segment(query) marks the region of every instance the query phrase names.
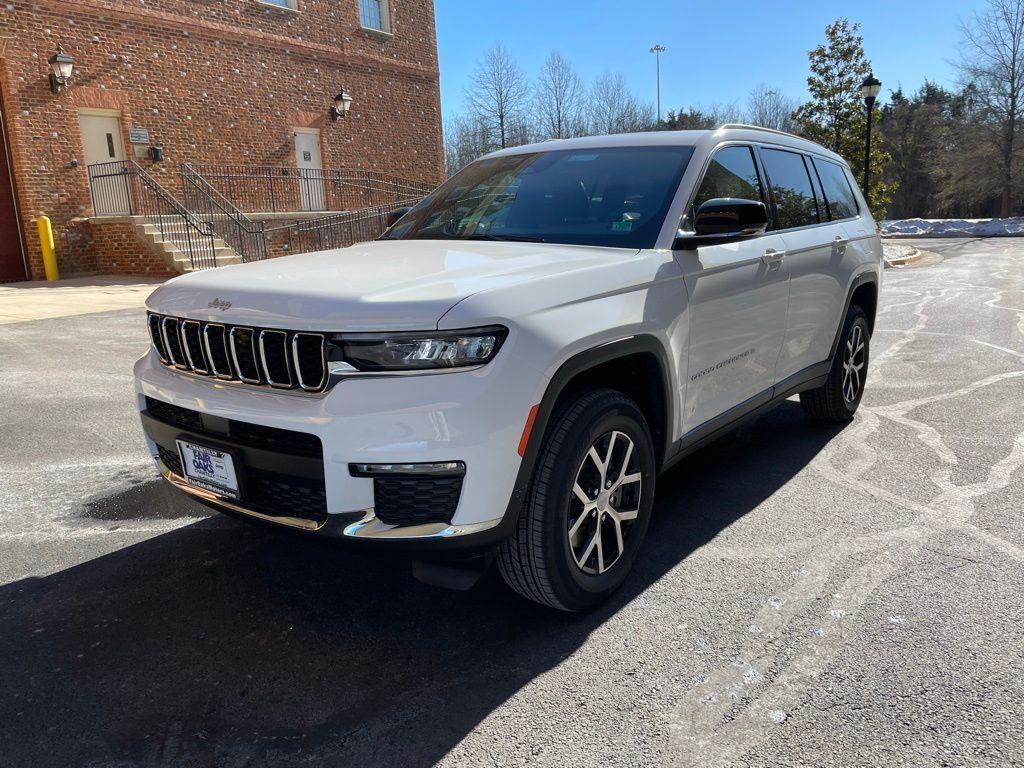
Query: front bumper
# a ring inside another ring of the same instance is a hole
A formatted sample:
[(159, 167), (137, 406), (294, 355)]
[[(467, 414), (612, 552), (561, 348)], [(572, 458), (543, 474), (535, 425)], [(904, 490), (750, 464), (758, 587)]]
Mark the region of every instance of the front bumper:
[[(314, 396), (257, 389), (168, 370), (150, 352), (135, 365), (136, 388), (146, 440), (162, 474), (174, 485), (202, 503), (228, 513), (323, 535), (412, 551), (487, 546), (509, 535), (513, 522), (508, 513), (521, 460), (516, 450), (524, 421), (541, 385), (540, 376), (519, 365), (500, 364), (500, 358), (480, 369), (431, 375), (351, 378), (340, 382), (325, 394)], [(178, 438), (210, 442), (209, 434), (158, 421), (147, 412), (146, 397), (203, 414), (204, 423), (239, 422), (316, 436), (323, 448), (320, 456), (282, 455), (271, 446), (236, 445), (226, 434), (213, 442), (241, 453), (243, 461), (275, 475), (320, 480), (323, 515), (290, 514), (288, 510), (267, 509), (267, 502), (255, 508), (243, 497), (238, 503), (187, 483), (167, 452)], [(374, 479), (351, 475), (349, 464), (444, 462), (458, 460), (467, 465), (455, 513), (447, 520), (414, 525), (389, 525), (375, 514)]]

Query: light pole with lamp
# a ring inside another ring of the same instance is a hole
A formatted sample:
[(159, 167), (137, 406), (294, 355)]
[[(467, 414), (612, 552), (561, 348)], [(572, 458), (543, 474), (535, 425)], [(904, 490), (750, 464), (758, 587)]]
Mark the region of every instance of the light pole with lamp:
[(866, 201), (870, 209), (870, 159), (872, 124), (872, 115), (874, 104), (883, 84), (870, 72), (860, 86), (860, 95), (865, 104), (867, 114), (865, 154), (864, 159), (864, 181), (863, 190)]
[(657, 115), (658, 123), (661, 123), (660, 89), (660, 55), (668, 49), (664, 45), (656, 44), (649, 50), (656, 55), (657, 91)]

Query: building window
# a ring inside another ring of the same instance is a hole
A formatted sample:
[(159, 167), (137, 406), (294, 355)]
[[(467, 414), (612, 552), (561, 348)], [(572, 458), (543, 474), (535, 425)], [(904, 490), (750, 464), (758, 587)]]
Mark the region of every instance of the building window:
[(278, 7), (294, 10), (298, 10), (298, 0), (257, 0), (261, 3)]
[(365, 28), (390, 33), (390, 23), (387, 0), (360, 0), (360, 23)]

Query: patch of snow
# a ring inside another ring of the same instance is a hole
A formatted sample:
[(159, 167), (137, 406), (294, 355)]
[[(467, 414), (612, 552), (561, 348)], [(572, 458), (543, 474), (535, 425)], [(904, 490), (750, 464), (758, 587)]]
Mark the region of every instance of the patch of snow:
[(1024, 236), (1024, 217), (999, 219), (927, 219), (883, 220), (881, 224), (883, 236), (892, 237), (908, 236), (949, 237), (977, 237)]

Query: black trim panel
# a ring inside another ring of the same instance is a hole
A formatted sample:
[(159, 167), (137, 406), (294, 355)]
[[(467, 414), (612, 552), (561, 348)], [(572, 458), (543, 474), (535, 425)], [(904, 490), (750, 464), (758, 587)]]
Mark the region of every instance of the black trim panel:
[(820, 386), (827, 377), (832, 364), (830, 359), (803, 369), (774, 386), (763, 391), (685, 434), (676, 442), (675, 453), (663, 464), (662, 471), (666, 470), (684, 458), (736, 428), (741, 424), (758, 416), (795, 394)]
[(830, 359), (835, 357), (838, 349), (842, 333), (851, 304), (853, 295), (859, 286), (869, 283), (874, 283), (876, 288), (876, 295), (878, 291), (878, 277), (874, 271), (869, 268), (856, 276), (849, 287), (844, 307), (831, 348), (830, 355)]

